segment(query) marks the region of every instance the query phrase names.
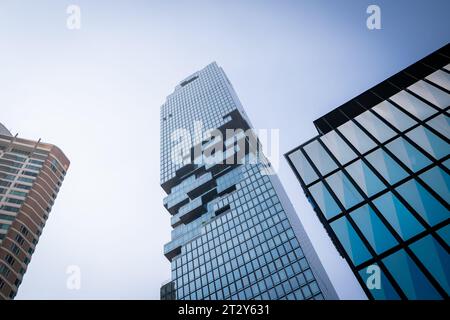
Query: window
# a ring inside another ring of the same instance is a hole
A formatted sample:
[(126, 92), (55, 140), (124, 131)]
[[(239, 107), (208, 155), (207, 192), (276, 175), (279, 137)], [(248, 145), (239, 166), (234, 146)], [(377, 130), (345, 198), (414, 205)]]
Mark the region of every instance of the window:
[(387, 101), (384, 101), (379, 104), (373, 107), (372, 110), (374, 111), (390, 123), (400, 131), (404, 131), (412, 126), (417, 123), (413, 119)]
[(366, 195), (370, 197), (371, 196), (386, 188), (379, 178), (372, 172), (362, 160), (358, 160), (345, 168), (350, 175), (356, 182)]
[(309, 188), (309, 190), (312, 196), (322, 212), (325, 216), (325, 217), (329, 219), (335, 216), (341, 212), (339, 207), (326, 188), (322, 182), (318, 182)]
[(9, 268), (7, 266), (3, 265), (0, 264), (0, 275), (2, 275), (6, 278), (7, 278), (10, 272)]
[(436, 224), (449, 218), (450, 215), (448, 210), (420, 185), (417, 181), (413, 179), (407, 182), (396, 188), (396, 189), (405, 200), (421, 215), (424, 220), (432, 226)]
[(407, 172), (382, 149), (376, 149), (375, 151), (366, 156), (366, 158), (370, 163), (383, 177), (385, 179), (392, 185), (404, 178), (408, 176)]
[(403, 249), (393, 254), (382, 260), (397, 282), (408, 299), (440, 299), (441, 297), (431, 285), (416, 265)]
[(450, 291), (450, 256), (442, 246), (430, 235), (414, 243), (410, 246), (412, 250), (430, 272), (433, 276), (440, 284), (448, 294)]
[(420, 80), (408, 88), (410, 90), (418, 95), (422, 97), (436, 106), (442, 109), (447, 108), (450, 104), (450, 95), (441, 90), (434, 86), (422, 80)]
[(15, 244), (12, 243), (11, 246), (11, 251), (16, 255), (18, 255), (20, 251), (19, 247)]
[(318, 179), (318, 177), (304, 155), (303, 154), (301, 150), (298, 150), (293, 153), (289, 155), (289, 159), (290, 159), (293, 165), (303, 180), (305, 184), (308, 184)]
[(362, 197), (345, 175), (344, 175), (342, 171), (339, 171), (327, 178), (326, 180), (337, 197), (341, 202), (343, 206), (347, 209), (362, 201), (363, 199)]
[(8, 206), (6, 205), (2, 205), (0, 208), (2, 210), (10, 212), (18, 212), (19, 210), (19, 208), (15, 207)]
[(15, 261), (13, 257), (11, 255), (7, 254), (5, 257), (5, 261), (11, 266), (14, 266)]
[(408, 137), (431, 155), (438, 160), (450, 154), (450, 145), (427, 129), (422, 126), (419, 126), (406, 134)]
[(304, 149), (312, 160), (320, 172), (324, 175), (328, 173), (337, 168), (337, 166), (330, 156), (317, 140), (315, 140), (304, 147)]
[(353, 263), (356, 266), (367, 260), (371, 258), (371, 255), (362, 241), (352, 226), (348, 221), (346, 217), (343, 217), (331, 223), (331, 226), (343, 247)]
[(420, 178), (426, 182), (432, 189), (448, 203), (450, 203), (450, 176), (444, 171), (438, 167), (433, 167), (433, 168), (420, 175)]
[(356, 224), (372, 247), (377, 254), (380, 254), (396, 245), (397, 241), (378, 217), (372, 208), (368, 205), (364, 205), (351, 213), (351, 217), (352, 217)]
[(399, 137), (385, 146), (397, 157), (410, 169), (415, 172), (423, 168), (432, 162), (427, 158), (418, 150), (414, 147), (411, 144), (401, 137)]
[(23, 237), (19, 235), (16, 235), (15, 240), (15, 241), (21, 245), (21, 247), (24, 243), (24, 241), (25, 241)]
[(370, 111), (366, 111), (355, 118), (356, 121), (377, 139), (381, 143), (393, 137), (396, 133), (389, 127), (371, 112)]
[(371, 149), (376, 146), (374, 141), (367, 136), (353, 121), (349, 121), (344, 124), (338, 127), (338, 129), (350, 142), (361, 154)]
[(409, 93), (405, 91), (401, 91), (390, 98), (394, 102), (414, 116), (421, 120), (429, 117), (433, 114), (437, 112), (437, 111), (425, 103)]
[(440, 133), (444, 136), (446, 137), (450, 137), (450, 124), (449, 117), (444, 114), (440, 114), (427, 122), (427, 124)]
[(450, 91), (450, 74), (446, 72), (441, 70), (438, 70), (436, 71), (425, 78), (440, 86)]
[[(399, 300), (400, 298), (391, 284), (391, 283), (386, 277), (381, 268), (380, 270), (380, 278), (381, 282), (380, 284), (380, 288), (369, 288), (371, 295), (377, 300)], [(366, 284), (368, 279), (373, 273), (373, 271), (369, 269), (371, 266), (364, 268), (358, 273)], [(376, 265), (378, 264), (373, 264)]]
[(406, 241), (420, 232), (424, 231), (424, 227), (418, 222), (412, 214), (399, 200), (396, 196), (390, 192), (379, 197), (373, 201), (374, 204), (378, 209), (391, 226), (398, 234), (402, 239)]
[(16, 217), (8, 215), (0, 214), (0, 220), (2, 220), (13, 221), (15, 218)]

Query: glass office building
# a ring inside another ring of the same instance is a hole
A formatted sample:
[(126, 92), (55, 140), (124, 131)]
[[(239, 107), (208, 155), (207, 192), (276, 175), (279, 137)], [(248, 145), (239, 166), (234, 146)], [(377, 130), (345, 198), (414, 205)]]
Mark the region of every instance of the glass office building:
[[(161, 295), (162, 299), (307, 299), (338, 299), (335, 292), (305, 232), (276, 175), (266, 175), (268, 166), (263, 156), (259, 155), (262, 161), (249, 161), (258, 157), (254, 136), (245, 134), (250, 124), (231, 84), (223, 71), (215, 62), (180, 82), (161, 108), (161, 185), (167, 195), (162, 203), (171, 215), (171, 241), (164, 246), (164, 253), (171, 263), (171, 280), (162, 286)], [(214, 129), (225, 137), (206, 137), (198, 127), (199, 122), (205, 130)], [(173, 158), (177, 145), (182, 147), (181, 162)], [(180, 130), (191, 137), (188, 141), (177, 138)], [(225, 135), (230, 129), (234, 134)], [(220, 151), (212, 152), (218, 146)]]
[(448, 112), (450, 104), (450, 45), (447, 45), (315, 121), (319, 135), (286, 154), (286, 158), (297, 176), (308, 199), (338, 249), (348, 262), (367, 295), (374, 299), (447, 299), (450, 291), (449, 225), (450, 181), (449, 139), (450, 131)]

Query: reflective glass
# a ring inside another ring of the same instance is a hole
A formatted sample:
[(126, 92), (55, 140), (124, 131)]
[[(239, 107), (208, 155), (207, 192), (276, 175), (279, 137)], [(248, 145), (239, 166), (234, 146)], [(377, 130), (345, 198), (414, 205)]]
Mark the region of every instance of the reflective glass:
[(446, 137), (450, 137), (450, 118), (443, 114), (441, 114), (437, 116), (428, 121), (427, 120), (427, 124), (440, 133), (444, 136)]
[(411, 114), (418, 118), (422, 120), (428, 117), (437, 112), (436, 110), (414, 96), (409, 93), (405, 91), (401, 91), (390, 98), (393, 101), (399, 105)]
[(289, 155), (289, 157), (293, 164), (295, 168), (303, 180), (305, 184), (308, 184), (318, 179), (317, 175), (306, 158), (303, 154), (301, 150), (298, 150), (293, 153)]
[(399, 137), (385, 146), (410, 169), (415, 172), (430, 164), (431, 162), (427, 157), (414, 147), (408, 142), (401, 137)]
[(383, 261), (390, 272), (405, 294), (410, 299), (440, 299), (441, 297), (429, 282), (417, 266), (403, 249), (385, 258)]
[(396, 189), (405, 200), (422, 216), (424, 220), (432, 226), (436, 225), (436, 224), (449, 218), (450, 216), (449, 211), (428, 192), (414, 179), (407, 182), (396, 188)]
[(444, 88), (450, 91), (450, 74), (446, 72), (441, 70), (438, 70), (436, 71), (425, 78)]
[(338, 127), (338, 129), (350, 142), (361, 154), (371, 149), (376, 146), (374, 141), (367, 136), (354, 122), (349, 121)]
[(346, 164), (353, 159), (357, 157), (357, 156), (342, 138), (334, 131), (331, 131), (321, 137), (322, 141), (338, 160), (342, 165)]
[(396, 133), (389, 127), (371, 112), (370, 111), (366, 111), (355, 118), (356, 121), (377, 139), (381, 143), (393, 137)]
[(341, 201), (342, 205), (347, 209), (358, 203), (362, 201), (363, 199), (359, 192), (355, 188), (345, 175), (344, 175), (342, 171), (338, 171), (326, 179), (332, 190), (336, 194), (337, 198)]
[[(376, 300), (399, 300), (400, 298), (393, 287), (390, 282), (386, 277), (383, 271), (380, 268), (376, 271), (372, 270), (373, 266), (379, 266), (375, 264), (358, 271), (360, 275), (370, 292)], [(380, 282), (378, 287), (373, 281), (377, 278), (373, 276), (374, 280), (368, 278), (372, 276), (374, 272), (378, 272), (379, 269), (380, 275)]]
[(426, 182), (428, 186), (429, 186), (446, 201), (450, 204), (450, 177), (448, 174), (438, 167), (433, 167), (433, 168), (423, 173), (419, 177)]
[(358, 265), (367, 260), (371, 258), (371, 256), (368, 250), (354, 229), (349, 222), (345, 216), (331, 223), (332, 228), (336, 234), (340, 242), (343, 246), (346, 252), (354, 264), (354, 265)]
[(446, 168), (450, 170), (450, 159), (445, 160), (442, 164), (446, 167)]
[(364, 205), (351, 213), (351, 216), (355, 222), (358, 227), (377, 254), (380, 254), (396, 245), (398, 243), (393, 236), (382, 222), (378, 217), (372, 208), (368, 205)]
[(393, 184), (408, 176), (408, 173), (394, 160), (387, 153), (381, 149), (376, 149), (375, 151), (366, 156), (366, 158), (385, 179), (391, 184)]
[(322, 182), (318, 182), (310, 187), (309, 190), (312, 196), (324, 215), (329, 219), (335, 216), (341, 212), (339, 207), (326, 188)]
[(413, 119), (397, 108), (389, 102), (385, 100), (379, 104), (373, 107), (372, 110), (373, 110), (399, 130), (403, 131), (407, 129), (416, 124), (416, 123)]
[(369, 197), (386, 188), (386, 187), (382, 182), (367, 166), (363, 161), (359, 160), (351, 164), (345, 168), (350, 175), (356, 182), (358, 185), (365, 193)]
[(401, 203), (397, 197), (390, 192), (389, 192), (374, 200), (373, 202), (378, 209), (388, 222), (393, 227), (403, 240), (407, 240), (419, 233), (425, 230), (423, 226), (419, 223), (409, 210)]
[(410, 247), (414, 253), (421, 261), (448, 294), (450, 293), (450, 256), (442, 246), (430, 235), (410, 245)]
[(450, 106), (450, 95), (441, 90), (434, 86), (421, 80), (412, 85), (408, 89), (430, 102), (434, 105), (442, 109), (446, 108), (446, 107)]
[(324, 175), (337, 168), (337, 166), (330, 156), (317, 140), (315, 140), (304, 147), (304, 149), (312, 160), (320, 172), (320, 173)]
[(435, 158), (439, 160), (440, 159), (450, 154), (450, 145), (427, 129), (422, 126), (419, 126), (406, 134), (409, 138)]

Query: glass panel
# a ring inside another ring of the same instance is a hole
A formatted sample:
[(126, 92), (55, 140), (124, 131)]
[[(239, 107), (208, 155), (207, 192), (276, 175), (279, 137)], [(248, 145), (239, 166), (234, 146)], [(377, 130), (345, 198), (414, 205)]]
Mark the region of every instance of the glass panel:
[(301, 150), (298, 150), (293, 153), (289, 155), (289, 157), (293, 164), (295, 168), (303, 180), (305, 184), (308, 184), (318, 179), (317, 175), (306, 158), (303, 154)]
[(356, 182), (359, 186), (369, 197), (386, 188), (386, 186), (382, 183), (380, 179), (376, 177), (374, 173), (367, 167), (367, 165), (360, 160), (356, 161), (345, 168), (350, 175)]
[(390, 99), (395, 102), (399, 105), (404, 109), (413, 115), (422, 120), (428, 117), (437, 112), (436, 110), (414, 96), (409, 93), (405, 91), (400, 91), (400, 92), (391, 97)]
[(427, 124), (439, 132), (444, 136), (446, 137), (450, 137), (450, 122), (449, 117), (443, 114), (440, 114), (427, 122)]
[(425, 78), (450, 91), (450, 74), (446, 72), (441, 70), (438, 70)]
[[(399, 300), (400, 298), (392, 286), (390, 282), (386, 277), (383, 271), (379, 268), (380, 274), (380, 284), (379, 288), (370, 286), (370, 288), (368, 284), (372, 281), (368, 278), (373, 274), (374, 271), (370, 269), (373, 266), (369, 266), (359, 271), (361, 277), (368, 288), (374, 299), (379, 300)], [(376, 263), (374, 266), (378, 266)]]
[(362, 197), (345, 175), (344, 175), (342, 171), (338, 171), (326, 179), (331, 188), (346, 209), (347, 209), (360, 202), (364, 200)]
[(375, 205), (392, 227), (393, 227), (403, 240), (407, 240), (419, 233), (425, 230), (424, 228), (403, 204), (390, 192), (378, 198), (373, 201)]
[(312, 196), (324, 215), (329, 219), (335, 216), (341, 212), (339, 207), (326, 188), (322, 182), (319, 182), (310, 187), (309, 190)]
[(430, 164), (432, 162), (427, 158), (418, 150), (405, 140), (400, 137), (386, 145), (386, 147), (410, 169), (415, 172)]
[(387, 257), (383, 260), (386, 266), (397, 282), (408, 299), (441, 299), (441, 297), (428, 281), (417, 266), (403, 249)]
[(331, 226), (343, 247), (350, 258), (354, 264), (354, 265), (358, 265), (372, 257), (366, 247), (354, 229), (348, 221), (346, 217), (343, 217), (331, 223)]
[(320, 144), (317, 139), (304, 147), (304, 149), (307, 153), (320, 172), (324, 175), (337, 168), (336, 164), (329, 155), (326, 151)]
[(389, 122), (395, 127), (401, 131), (405, 130), (416, 124), (414, 120), (403, 112), (387, 101), (384, 101), (379, 104), (373, 107), (372, 110), (379, 114), (382, 117)]
[(390, 184), (394, 184), (404, 178), (408, 176), (408, 174), (403, 168), (398, 165), (396, 161), (391, 158), (386, 152), (381, 149), (376, 149), (375, 151), (366, 156), (366, 158), (376, 169)]
[(338, 127), (338, 129), (352, 144), (361, 154), (375, 147), (374, 141), (367, 136), (354, 122), (349, 121), (344, 124)]
[(419, 176), (423, 180), (438, 194), (448, 203), (450, 203), (450, 177), (448, 174), (438, 167), (434, 167)]
[(345, 164), (357, 157), (356, 155), (348, 145), (335, 131), (331, 131), (321, 137), (321, 139), (327, 147), (343, 166)]
[(444, 70), (445, 69), (449, 71), (450, 71), (450, 64), (446, 64), (448, 65), (444, 66)]
[(421, 80), (412, 85), (408, 89), (422, 97), (436, 106), (442, 109), (447, 108), (450, 104), (450, 95), (432, 85)]
[(371, 112), (370, 111), (366, 111), (355, 118), (356, 121), (377, 139), (378, 141), (383, 142), (393, 137), (396, 133), (389, 127)]
[(448, 294), (450, 293), (450, 256), (442, 246), (430, 235), (410, 245), (410, 247), (412, 250)]
[(445, 220), (450, 217), (449, 211), (441, 204), (429, 193), (414, 179), (396, 188), (402, 197), (422, 216), (424, 220), (432, 226), (440, 222)]
[(445, 241), (447, 245), (450, 245), (450, 224), (448, 224), (448, 225), (441, 228), (437, 231), (437, 234)]
[(364, 205), (351, 213), (351, 216), (354, 220), (356, 224), (377, 254), (380, 254), (396, 245), (398, 243), (393, 236), (382, 222), (378, 217), (372, 208), (368, 205)]
[(450, 154), (450, 145), (427, 129), (422, 126), (419, 126), (406, 134), (409, 138), (421, 147), (431, 155), (438, 160)]

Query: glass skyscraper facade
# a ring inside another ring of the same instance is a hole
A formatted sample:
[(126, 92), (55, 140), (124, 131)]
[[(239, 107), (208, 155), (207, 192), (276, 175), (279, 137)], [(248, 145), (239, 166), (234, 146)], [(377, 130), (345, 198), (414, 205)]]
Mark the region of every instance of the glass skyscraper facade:
[[(450, 104), (450, 45), (447, 45), (315, 121), (319, 135), (286, 154), (286, 158), (297, 176), (308, 199), (338, 249), (349, 263), (362, 287), (371, 299), (447, 299), (450, 291), (449, 225), (450, 181), (449, 139), (450, 131), (448, 112)], [(379, 285), (374, 285), (375, 275), (379, 281)]]
[(70, 162), (64, 154), (57, 146), (43, 142), (19, 138), (17, 134), (13, 136), (0, 122), (0, 300), (9, 300), (15, 298), (36, 248), (39, 240), (66, 175)]
[[(171, 217), (172, 232), (171, 241), (164, 246), (164, 253), (171, 263), (171, 280), (161, 288), (162, 299), (277, 299), (338, 299), (335, 292), (303, 228), (276, 175), (265, 174), (268, 166), (266, 161), (249, 161), (257, 156), (257, 144), (252, 143), (253, 139), (245, 133), (251, 126), (231, 84), (223, 71), (215, 62), (180, 82), (161, 108), (161, 185), (167, 194), (163, 202)], [(204, 130), (215, 129), (226, 137), (222, 139), (217, 136), (206, 138), (198, 128), (200, 122)], [(180, 154), (183, 161), (175, 161), (174, 154), (177, 145), (188, 151)], [(178, 139), (176, 133), (182, 130), (189, 135), (189, 140)], [(212, 146), (220, 146), (221, 152), (211, 152)], [(226, 135), (227, 130), (238, 129), (231, 136)]]

